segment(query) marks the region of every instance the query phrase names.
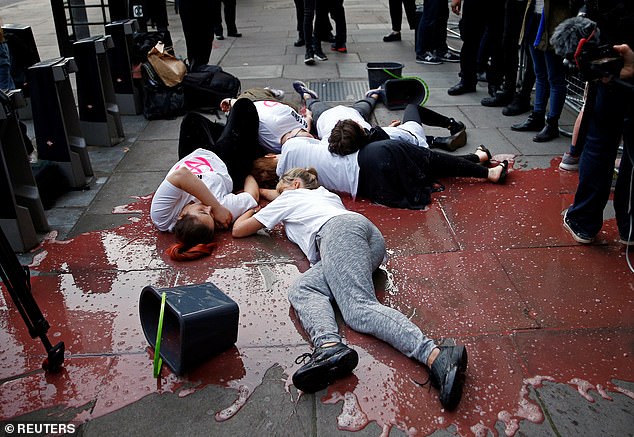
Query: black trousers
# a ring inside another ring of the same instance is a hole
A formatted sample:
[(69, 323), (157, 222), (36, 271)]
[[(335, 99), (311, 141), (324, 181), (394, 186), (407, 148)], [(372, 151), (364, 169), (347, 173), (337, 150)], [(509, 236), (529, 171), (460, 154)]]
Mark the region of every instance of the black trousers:
[(487, 78), (489, 85), (500, 85), (502, 76), (502, 39), (504, 20), (504, 0), (464, 0), (462, 4), (461, 37), (463, 43), (460, 62), (461, 68), (461, 80), (468, 85), (473, 85), (477, 83), (477, 59), (481, 41), (486, 29), (491, 59), (491, 65), (487, 73)]
[(254, 160), (265, 155), (265, 152), (259, 144), (258, 135), (259, 120), (257, 111), (252, 101), (243, 98), (236, 101), (232, 108), (224, 128), (220, 131), (220, 125), (212, 122), (202, 115), (195, 113), (189, 113), (183, 119), (180, 132), (178, 154), (179, 160), (198, 148), (203, 148), (214, 152), (226, 165), (234, 186), (234, 190), (239, 190), (243, 188), (246, 176), (250, 174)]
[(405, 10), (406, 16), (410, 29), (415, 29), (417, 24), (416, 19), (416, 4), (415, 0), (389, 0), (389, 11), (391, 20), (392, 30), (397, 32), (401, 32), (402, 14), (402, 10), (401, 3)]
[(210, 58), (214, 36), (213, 19), (216, 8), (215, 4), (221, 0), (179, 0), (179, 14), (181, 19), (187, 52), (187, 59), (192, 70), (199, 66), (208, 64)]
[(213, 16), (214, 22), (214, 29), (215, 35), (223, 35), (223, 31), (221, 7), (224, 3), (224, 18), (226, 25), (228, 35), (235, 34), (237, 33), (236, 20), (236, 0), (215, 0), (214, 4), (215, 8), (215, 12)]

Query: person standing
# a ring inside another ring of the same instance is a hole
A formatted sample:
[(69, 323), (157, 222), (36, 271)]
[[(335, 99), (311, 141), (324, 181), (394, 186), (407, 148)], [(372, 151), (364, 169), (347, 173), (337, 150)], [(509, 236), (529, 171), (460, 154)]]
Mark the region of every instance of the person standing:
[(328, 59), (326, 55), (323, 52), (321, 46), (321, 41), (313, 35), (314, 28), (313, 24), (315, 17), (315, 9), (317, 0), (304, 0), (304, 6), (303, 29), (306, 46), (304, 64), (309, 65), (315, 65), (315, 60), (324, 61)]
[(621, 160), (614, 193), (614, 207), (620, 242), (628, 246), (634, 244), (634, 222), (632, 181), (634, 150), (634, 53), (632, 49), (634, 45), (634, 2), (627, 0), (607, 0), (601, 3), (587, 1), (584, 13), (597, 24), (601, 32), (601, 41), (605, 44), (618, 44), (613, 47), (624, 59), (624, 66), (620, 73), (621, 83), (598, 81), (594, 102), (589, 118), (589, 122), (579, 166), (579, 181), (573, 203), (563, 214), (563, 225), (575, 241), (584, 244), (589, 244), (595, 239), (603, 225), (603, 213), (610, 196), (614, 173), (614, 165), (620, 142), (622, 137), (624, 151)]
[(477, 76), (477, 60), (481, 42), (486, 30), (490, 52), (490, 66), (486, 74), (490, 93), (498, 88), (501, 82), (502, 67), (501, 62), (501, 43), (504, 18), (504, 0), (452, 0), (451, 5), (453, 13), (458, 15), (462, 13), (461, 26), (461, 38), (463, 42), (460, 54), (460, 82), (447, 90), (448, 94), (453, 96), (476, 92)]
[(391, 20), (392, 30), (391, 32), (383, 37), (383, 41), (386, 42), (401, 41), (402, 12), (402, 6), (405, 10), (406, 16), (410, 29), (415, 29), (417, 24), (416, 17), (416, 4), (415, 0), (389, 0), (389, 11)]
[(538, 132), (533, 138), (533, 142), (546, 142), (559, 137), (559, 130), (558, 121), (565, 103), (567, 88), (563, 58), (555, 53), (549, 41), (557, 25), (567, 18), (573, 16), (568, 0), (536, 0), (533, 13), (527, 15), (527, 21), (525, 25), (529, 30), (528, 35), (535, 43), (529, 45), (536, 80), (534, 104), (534, 109), (525, 122), (512, 125), (511, 129), (515, 131), (534, 131)]
[(211, 55), (214, 36), (214, 26), (209, 24), (211, 19), (212, 23), (217, 10), (216, 4), (221, 0), (179, 0), (179, 13), (182, 24), (187, 53), (187, 58), (189, 65), (189, 70), (194, 71), (200, 66), (208, 64)]
[(227, 35), (230, 37), (240, 37), (243, 35), (237, 31), (236, 22), (236, 0), (215, 0), (214, 4), (216, 11), (213, 16), (214, 20), (214, 31), (218, 40), (224, 40), (223, 31), (221, 7), (224, 3), (224, 17), (227, 29)]
[(456, 63), (460, 61), (460, 57), (449, 51), (447, 44), (447, 25), (449, 14), (449, 9), (445, 0), (426, 0), (424, 5), (422, 17), (418, 23), (415, 42), (416, 62), (431, 65), (436, 65), (446, 62)]

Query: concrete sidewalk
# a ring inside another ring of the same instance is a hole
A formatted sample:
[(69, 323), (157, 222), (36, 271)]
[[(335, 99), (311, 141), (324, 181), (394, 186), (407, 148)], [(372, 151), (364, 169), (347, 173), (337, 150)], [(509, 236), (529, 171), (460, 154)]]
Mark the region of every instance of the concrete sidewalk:
[[(375, 276), (379, 300), (405, 313), (432, 338), (466, 344), (470, 353), (464, 398), (455, 412), (442, 411), (436, 390), (418, 385), (427, 379), (426, 369), (379, 341), (341, 326), (347, 342), (359, 352), (360, 362), (355, 373), (316, 395), (300, 395), (291, 383), (296, 357), (310, 350), (306, 337), (285, 296), (290, 285), (308, 266), (298, 248), (286, 240), (281, 229), (238, 241), (220, 234), (218, 248), (210, 258), (191, 263), (173, 263), (163, 254), (173, 237), (156, 232), (147, 216), (151, 195), (175, 160), (180, 120), (147, 121), (141, 116), (124, 116), (125, 142), (111, 148), (89, 148), (95, 177), (88, 190), (67, 192), (46, 215), (54, 231), (31, 253), (20, 256), (31, 268), (34, 295), (51, 325), (51, 341), (65, 341), (67, 353), (63, 372), (49, 375), (39, 369), (44, 356), (41, 344), (31, 338), (5, 289), (0, 296), (0, 415), (4, 435), (10, 435), (6, 423), (71, 423), (87, 436), (127, 435), (320, 436), (343, 435), (439, 435), (634, 436), (634, 279), (618, 237), (611, 204), (605, 210), (605, 224), (597, 244), (578, 246), (561, 226), (561, 212), (572, 202), (578, 174), (558, 171), (557, 164), (569, 141), (565, 137), (549, 143), (532, 143), (530, 135), (511, 131), (509, 127), (526, 116), (502, 117), (500, 109), (482, 107), (479, 102), (486, 94), (486, 83), (475, 93), (451, 98), (445, 90), (458, 81), (458, 64), (427, 66), (414, 63), (413, 32), (404, 28), (402, 42), (382, 43), (390, 27), (387, 1), (346, 0), (349, 54), (332, 53), (323, 42), (329, 60), (310, 66), (303, 65), (303, 48), (295, 48), (295, 13), (292, 0), (238, 1), (237, 24), (244, 37), (215, 41), (211, 61), (242, 79), (242, 88), (268, 85), (285, 90), (289, 101), (298, 102), (290, 82), (297, 79), (308, 81), (322, 93), (332, 91), (331, 82), (341, 83), (341, 101), (355, 101), (367, 86), (366, 62), (394, 61), (406, 64), (402, 75), (423, 77), (430, 89), (428, 106), (467, 124), (468, 142), (456, 155), (486, 144), (498, 160), (512, 158), (513, 169), (505, 186), (464, 179), (444, 180), (445, 188), (425, 211), (390, 209), (361, 200), (343, 199), (348, 207), (369, 217), (385, 235), (390, 260)], [(212, 281), (240, 305), (240, 325), (237, 345), (179, 378), (165, 366), (158, 380), (152, 377), (152, 355), (139, 323), (138, 299), (143, 286), (168, 287)], [(45, 0), (0, 3), (3, 21), (32, 25), (42, 60), (59, 55), (49, 6)], [(186, 55), (179, 18), (168, 3), (171, 29), (177, 55)], [(375, 120), (382, 126), (403, 114), (378, 105)], [(575, 115), (567, 111), (562, 118), (565, 127), (571, 127)], [(429, 134), (446, 135), (444, 130), (430, 127)]]

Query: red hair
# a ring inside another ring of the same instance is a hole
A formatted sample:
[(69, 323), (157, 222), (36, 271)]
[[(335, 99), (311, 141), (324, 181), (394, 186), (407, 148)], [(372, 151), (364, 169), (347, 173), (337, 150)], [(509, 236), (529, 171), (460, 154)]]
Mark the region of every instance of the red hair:
[(215, 247), (217, 246), (217, 243), (213, 242), (202, 244), (198, 244), (192, 247), (187, 248), (183, 243), (179, 242), (167, 248), (165, 252), (173, 261), (191, 261), (205, 257), (210, 255)]

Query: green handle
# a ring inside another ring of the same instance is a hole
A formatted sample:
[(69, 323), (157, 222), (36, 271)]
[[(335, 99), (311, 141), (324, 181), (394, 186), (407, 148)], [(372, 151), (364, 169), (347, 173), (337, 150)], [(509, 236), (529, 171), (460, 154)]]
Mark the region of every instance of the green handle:
[(162, 359), (160, 356), (160, 350), (163, 324), (165, 304), (166, 302), (166, 293), (163, 291), (162, 295), (160, 311), (157, 331), (156, 342), (154, 351), (153, 374), (154, 378), (158, 378), (162, 365)]
[(410, 76), (404, 77), (396, 75), (390, 71), (386, 70), (388, 69), (383, 69), (383, 70), (387, 75), (391, 76), (396, 79), (413, 79), (419, 81), (423, 86), (425, 90), (425, 96), (423, 100), (419, 105), (420, 106), (424, 106), (427, 101), (429, 97), (429, 88), (427, 84), (422, 78), (414, 76)]

